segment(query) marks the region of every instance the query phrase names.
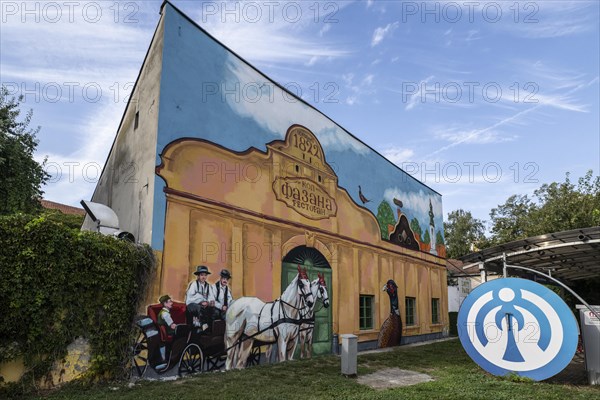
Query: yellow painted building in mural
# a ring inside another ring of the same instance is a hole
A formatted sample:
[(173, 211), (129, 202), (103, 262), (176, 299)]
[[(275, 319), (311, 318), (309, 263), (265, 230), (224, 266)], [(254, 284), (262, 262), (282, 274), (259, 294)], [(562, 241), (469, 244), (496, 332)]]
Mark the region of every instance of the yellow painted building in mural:
[[(167, 203), (163, 249), (159, 274), (152, 298), (167, 292), (177, 299), (184, 300), (186, 287), (197, 265), (206, 265), (214, 272), (230, 267), (233, 276), (232, 289), (234, 297), (254, 296), (269, 302), (282, 294), (282, 260), (293, 250), (301, 246), (317, 250), (327, 261), (331, 269), (332, 283), (329, 292), (332, 299), (332, 331), (339, 334), (353, 333), (359, 336), (359, 343), (377, 340), (380, 324), (390, 315), (390, 302), (382, 287), (390, 278), (398, 284), (398, 299), (414, 299), (413, 315), (406, 315), (406, 307), (400, 307), (404, 336), (440, 334), (448, 327), (445, 259), (423, 252), (404, 248), (382, 239), (377, 218), (368, 210), (355, 203), (346, 191), (339, 186), (336, 174), (324, 157), (323, 149), (315, 136), (303, 126), (294, 125), (288, 131), (284, 140), (276, 140), (268, 144), (266, 152), (251, 148), (243, 152), (235, 152), (210, 142), (198, 139), (179, 139), (167, 145), (161, 155), (162, 164), (156, 168), (156, 173), (164, 180)], [(371, 325), (361, 327), (361, 314), (372, 313)], [(368, 299), (361, 310), (360, 297)]]

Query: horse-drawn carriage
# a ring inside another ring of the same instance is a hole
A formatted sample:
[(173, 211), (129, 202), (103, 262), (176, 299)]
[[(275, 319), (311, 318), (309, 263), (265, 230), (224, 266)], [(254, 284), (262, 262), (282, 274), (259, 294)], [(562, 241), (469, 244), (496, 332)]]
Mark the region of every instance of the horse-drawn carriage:
[[(326, 308), (329, 304), (324, 277), (320, 275), (318, 279), (310, 282), (306, 273), (298, 268), (298, 275), (279, 298), (273, 302), (265, 303), (254, 297), (241, 298), (233, 302), (227, 313), (227, 320), (214, 320), (210, 329), (202, 330), (194, 326), (184, 303), (174, 302), (170, 311), (171, 317), (176, 325), (175, 333), (170, 336), (165, 325), (158, 324), (158, 315), (163, 306), (159, 303), (148, 306), (147, 315), (138, 319), (136, 324), (140, 331), (132, 350), (132, 374), (143, 377), (149, 366), (158, 374), (163, 374), (177, 366), (179, 376), (205, 371), (219, 370), (225, 365), (229, 369), (260, 364), (263, 345), (267, 350), (267, 359), (269, 359), (273, 344), (277, 344), (279, 362), (292, 358), (299, 336), (302, 344), (314, 325), (314, 307), (316, 298), (320, 300)], [(312, 335), (305, 340), (312, 341)]]
[[(177, 366), (177, 374), (181, 376), (204, 371), (211, 371), (220, 369), (224, 366), (227, 353), (225, 346), (225, 334), (226, 322), (222, 320), (216, 320), (212, 322), (212, 327), (206, 330), (195, 327), (189, 321), (184, 303), (174, 302), (170, 312), (174, 322), (177, 326), (174, 335), (169, 335), (165, 326), (158, 324), (158, 315), (163, 306), (159, 303), (147, 306), (147, 315), (138, 319), (136, 324), (139, 329), (139, 333), (132, 352), (132, 362), (133, 374), (138, 377), (143, 377), (149, 365), (157, 374), (163, 374)], [(256, 365), (260, 363), (262, 343), (256, 342), (253, 347), (251, 355), (248, 359), (247, 365)]]

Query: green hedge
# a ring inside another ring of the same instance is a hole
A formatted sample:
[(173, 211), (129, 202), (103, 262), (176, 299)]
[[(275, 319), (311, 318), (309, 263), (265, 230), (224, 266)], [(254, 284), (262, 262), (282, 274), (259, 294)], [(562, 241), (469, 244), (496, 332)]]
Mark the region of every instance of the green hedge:
[(133, 322), (138, 306), (144, 298), (147, 284), (155, 268), (155, 260), (150, 248), (90, 232), (80, 232), (57, 220), (46, 216), (17, 215), (0, 217), (0, 363), (22, 356), (27, 371), (20, 383), (34, 382), (48, 373), (54, 361), (62, 359), (66, 354), (66, 348), (77, 336), (88, 338), (92, 350), (91, 367), (86, 376), (91, 379), (110, 379), (122, 377), (128, 373), (127, 363)]

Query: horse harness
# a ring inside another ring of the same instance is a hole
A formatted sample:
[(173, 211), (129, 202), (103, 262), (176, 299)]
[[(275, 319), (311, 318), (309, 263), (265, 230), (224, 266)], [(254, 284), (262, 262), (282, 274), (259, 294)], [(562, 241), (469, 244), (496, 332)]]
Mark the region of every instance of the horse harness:
[[(272, 305), (271, 310), (271, 324), (267, 327), (263, 329), (259, 329), (256, 333), (249, 335), (242, 334), (242, 335), (235, 344), (226, 349), (226, 351), (236, 346), (241, 346), (241, 343), (246, 340), (251, 339), (269, 330), (273, 330), (275, 338), (274, 342), (264, 342), (267, 343), (277, 343), (279, 335), (275, 328), (281, 324), (286, 323), (291, 323), (299, 326), (306, 323), (314, 325), (314, 315), (309, 318), (304, 318), (308, 313), (302, 315), (302, 311), (307, 308), (307, 306), (297, 307), (280, 299), (275, 300), (264, 304), (259, 312), (257, 326), (260, 327), (260, 318), (264, 309), (268, 305)], [(288, 317), (286, 314), (284, 305), (291, 307), (293, 309), (298, 310), (301, 316), (300, 318), (296, 318)], [(282, 304), (280, 308), (283, 312), (283, 318), (279, 318), (278, 320), (274, 321), (273, 311), (277, 302)], [(304, 300), (313, 293), (306, 293), (302, 290), (301, 296)]]

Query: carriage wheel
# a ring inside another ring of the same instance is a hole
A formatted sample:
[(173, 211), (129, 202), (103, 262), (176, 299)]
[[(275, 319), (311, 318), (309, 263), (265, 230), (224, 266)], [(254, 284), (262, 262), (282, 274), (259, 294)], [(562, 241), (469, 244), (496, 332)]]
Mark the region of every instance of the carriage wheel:
[(184, 351), (181, 357), (179, 364), (178, 375), (183, 376), (199, 372), (201, 372), (203, 363), (203, 354), (200, 348), (197, 344), (192, 343), (187, 346)]
[(247, 366), (253, 366), (258, 365), (260, 364), (261, 354), (261, 350), (260, 346), (255, 346), (257, 347), (253, 347), (251, 352), (247, 360)]
[(141, 378), (144, 374), (147, 369), (148, 365), (148, 346), (147, 339), (146, 335), (141, 331), (132, 349), (131, 365), (133, 372), (136, 376)]

